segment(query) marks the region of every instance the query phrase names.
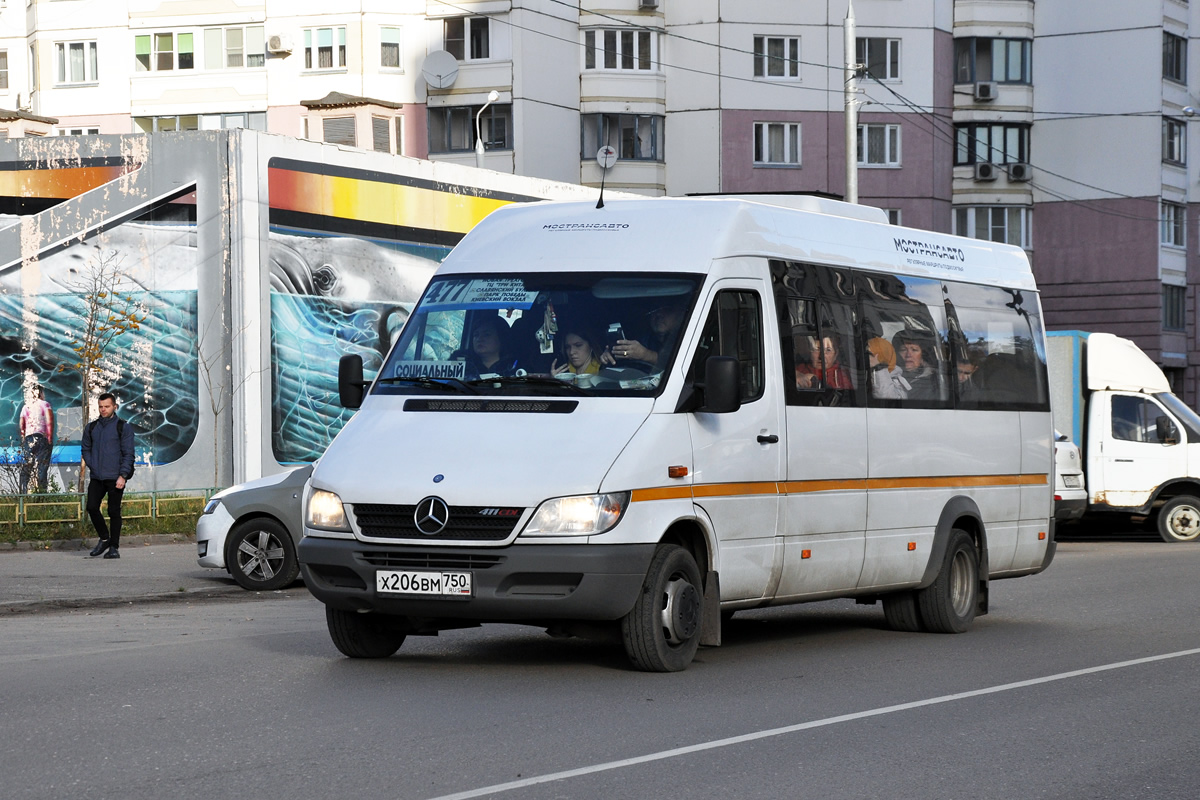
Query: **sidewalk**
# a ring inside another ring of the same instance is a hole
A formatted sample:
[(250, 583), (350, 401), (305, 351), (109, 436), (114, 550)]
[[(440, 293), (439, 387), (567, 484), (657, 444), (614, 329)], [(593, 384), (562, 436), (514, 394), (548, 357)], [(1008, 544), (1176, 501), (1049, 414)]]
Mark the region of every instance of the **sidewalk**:
[(199, 567), (195, 542), (183, 535), (153, 534), (122, 537), (120, 559), (89, 558), (88, 553), (96, 540), (8, 545), (0, 545), (0, 618), (8, 613), (76, 608), (109, 607), (131, 603), (224, 596), (254, 595), (237, 585), (225, 571)]

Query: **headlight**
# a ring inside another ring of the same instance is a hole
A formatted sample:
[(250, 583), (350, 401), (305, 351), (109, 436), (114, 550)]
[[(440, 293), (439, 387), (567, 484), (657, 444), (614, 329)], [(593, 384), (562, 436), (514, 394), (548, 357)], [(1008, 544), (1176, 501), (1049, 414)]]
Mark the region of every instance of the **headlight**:
[(630, 494), (626, 492), (567, 497), (545, 501), (538, 509), (522, 534), (548, 536), (585, 535), (604, 533), (616, 525), (628, 504)]
[(214, 513), (217, 508), (221, 505), (221, 500), (217, 498), (213, 498), (208, 501), (202, 512), (202, 515), (206, 515)]
[(324, 529), (346, 531), (350, 530), (343, 505), (337, 494), (323, 490), (314, 490), (309, 499), (307, 509), (307, 523), (310, 527)]

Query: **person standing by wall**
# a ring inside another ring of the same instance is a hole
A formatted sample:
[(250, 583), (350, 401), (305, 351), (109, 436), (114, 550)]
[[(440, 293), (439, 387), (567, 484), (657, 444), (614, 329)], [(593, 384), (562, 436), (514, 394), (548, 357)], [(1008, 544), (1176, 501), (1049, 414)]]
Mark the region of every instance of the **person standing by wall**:
[[(87, 512), (100, 540), (90, 553), (92, 557), (103, 555), (106, 559), (119, 558), (119, 548), (121, 524), (121, 503), (126, 482), (132, 476), (134, 467), (134, 436), (132, 427), (116, 417), (116, 400), (112, 393), (103, 393), (98, 398), (99, 418), (87, 425), (81, 439), (81, 457), (90, 472), (87, 497)], [(109, 522), (107, 526), (100, 510), (101, 501), (106, 495), (108, 500)]]
[(20, 413), (19, 420), (20, 438), (24, 448), (24, 459), (19, 476), (19, 490), (22, 495), (27, 493), (31, 474), (36, 469), (37, 478), (35, 486), (35, 492), (42, 493), (47, 492), (47, 479), (53, 444), (54, 428), (54, 417), (52, 407), (44, 398), (43, 388), (39, 385), (34, 385), (27, 390), (25, 403)]

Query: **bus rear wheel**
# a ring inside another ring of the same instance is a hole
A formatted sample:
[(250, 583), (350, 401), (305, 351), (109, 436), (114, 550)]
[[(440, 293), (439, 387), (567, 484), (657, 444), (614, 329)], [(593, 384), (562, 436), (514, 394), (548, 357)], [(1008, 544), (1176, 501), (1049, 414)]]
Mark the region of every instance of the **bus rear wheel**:
[(979, 590), (979, 557), (973, 539), (965, 530), (952, 529), (943, 562), (935, 580), (930, 586), (917, 592), (917, 603), (921, 619), (927, 631), (941, 633), (963, 633), (969, 628), (975, 617)]
[(924, 630), (919, 613), (916, 592), (910, 591), (903, 591), (883, 596), (882, 601), (885, 618), (888, 625), (892, 630), (904, 632), (920, 632)]
[(699, 644), (703, 609), (703, 591), (700, 571), (690, 553), (678, 545), (665, 544), (658, 547), (652, 559), (638, 599), (633, 608), (621, 621), (622, 639), (627, 654), (636, 668), (644, 671), (661, 672), (682, 671), (693, 660)]

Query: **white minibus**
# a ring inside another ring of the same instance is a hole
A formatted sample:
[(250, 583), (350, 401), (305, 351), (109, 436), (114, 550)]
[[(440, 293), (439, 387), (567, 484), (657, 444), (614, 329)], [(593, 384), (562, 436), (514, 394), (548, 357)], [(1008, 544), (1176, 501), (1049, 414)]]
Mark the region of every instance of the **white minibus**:
[(389, 657), (410, 636), (494, 622), (537, 624), (555, 635), (613, 635), (639, 670), (684, 670), (701, 645), (720, 645), (722, 620), (742, 609), (845, 597), (881, 604), (888, 626), (901, 631), (962, 632), (987, 609), (990, 580), (1040, 573), (1053, 559), (1052, 432), (1040, 301), (1027, 258), (1018, 247), (892, 226), (880, 210), (816, 198), (748, 196), (515, 205), (495, 211), (471, 231), (438, 268), (387, 356), (372, 365), (347, 355), (339, 367), (340, 402), (358, 410), (318, 462), (305, 492), (305, 528), (298, 554), (307, 588), (324, 603), (332, 642), (348, 657)]

